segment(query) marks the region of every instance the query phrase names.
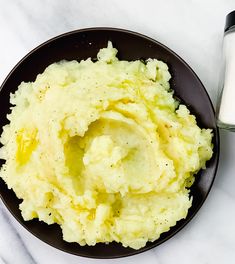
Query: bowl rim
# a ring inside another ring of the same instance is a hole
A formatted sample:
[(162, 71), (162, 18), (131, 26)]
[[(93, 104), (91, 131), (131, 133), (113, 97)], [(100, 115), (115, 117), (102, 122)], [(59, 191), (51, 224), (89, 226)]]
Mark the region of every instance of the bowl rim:
[[(210, 192), (215, 180), (217, 174), (219, 162), (220, 154), (220, 142), (219, 129), (216, 123), (215, 130), (215, 135), (217, 144), (216, 147), (216, 156), (213, 177), (210, 186), (207, 191), (205, 196), (201, 202), (189, 217), (187, 215), (183, 224), (166, 237), (156, 244), (152, 244), (144, 247), (132, 252), (120, 254), (113, 256), (97, 256), (93, 255), (89, 256), (85, 254), (73, 252), (60, 247), (55, 245), (43, 239), (37, 234), (36, 234), (28, 227), (21, 221), (18, 218), (2, 196), (0, 191), (0, 196), (1, 200), (7, 209), (20, 225), (25, 229), (32, 235), (41, 241), (50, 246), (58, 250), (72, 255), (77, 256), (94, 259), (112, 259), (128, 257), (136, 255), (145, 252), (158, 246), (165, 242), (174, 236), (186, 226), (193, 219), (200, 209), (206, 200)], [(200, 79), (193, 69), (186, 63), (184, 59), (172, 50), (165, 45), (151, 37), (149, 37), (141, 33), (134, 31), (120, 28), (112, 27), (90, 27), (86, 28), (77, 29), (60, 34), (53, 37), (41, 43), (31, 50), (21, 59), (17, 62), (10, 72), (9, 72), (0, 86), (0, 93), (6, 83), (11, 76), (18, 67), (29, 57), (35, 52), (50, 43), (58, 39), (79, 33), (85, 33), (88, 31), (112, 31), (124, 33), (134, 35), (155, 43), (174, 55), (182, 64), (189, 69), (191, 73), (195, 76), (205, 93), (209, 101), (210, 106), (213, 111), (214, 117), (215, 119), (215, 110), (210, 97), (205, 87)]]

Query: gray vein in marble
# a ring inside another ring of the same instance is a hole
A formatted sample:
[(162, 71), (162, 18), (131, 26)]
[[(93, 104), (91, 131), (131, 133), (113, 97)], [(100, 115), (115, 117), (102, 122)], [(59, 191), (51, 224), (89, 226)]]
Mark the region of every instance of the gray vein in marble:
[[(8, 216), (5, 211), (6, 210), (1, 208), (1, 210), (0, 211), (4, 219), (11, 227), (18, 240), (25, 252), (28, 257), (30, 262), (28, 263), (32, 264), (36, 264), (37, 263), (33, 256), (31, 254), (26, 245), (22, 239), (16, 228), (13, 226)], [(8, 262), (1, 256), (1, 257), (4, 262), (4, 259), (6, 264)]]
[[(42, 34), (47, 36), (49, 32), (48, 31), (48, 27), (43, 23), (42, 23), (44, 19), (45, 19), (43, 13), (46, 11), (39, 12), (42, 14), (36, 14), (38, 15), (34, 16), (34, 11), (35, 13), (34, 7), (32, 8), (31, 9), (30, 4), (27, 0), (27, 2), (21, 1), (17, 1), (13, 2), (15, 3), (17, 7), (24, 16), (24, 19), (31, 23), (31, 27), (37, 28), (37, 31), (39, 31), (41, 35), (43, 35)], [(35, 3), (31, 2), (31, 6), (32, 5)], [(38, 35), (38, 32), (36, 32), (35, 35)], [(39, 10), (41, 10), (40, 8)]]
[[(35, 30), (39, 31), (40, 35), (44, 35), (46, 38), (53, 33), (54, 36), (56, 25), (60, 24), (63, 26), (62, 31), (67, 31), (70, 26), (71, 28), (70, 20), (68, 15), (70, 10), (70, 1), (57, 1), (56, 3), (49, 1), (39, 3), (41, 6), (41, 8), (34, 9), (34, 3), (19, 0), (15, 2), (21, 13), (24, 14), (26, 20), (30, 21), (31, 25)], [(46, 5), (50, 5), (52, 7), (48, 10), (42, 7)], [(60, 29), (61, 32), (61, 26)]]
[[(22, 34), (22, 32), (20, 29), (22, 25), (19, 23), (15, 23), (15, 21), (14, 17), (17, 14), (14, 12), (15, 4), (5, 5), (3, 0), (0, 0), (1, 11), (1, 19), (3, 19), (3, 21), (7, 21), (10, 22), (3, 26), (5, 26), (6, 27), (15, 34), (22, 44), (27, 43), (28, 38), (27, 37), (26, 35)], [(11, 10), (8, 10), (9, 9)], [(14, 16), (13, 15), (14, 13)]]
[(3, 264), (8, 264), (10, 262), (6, 261), (6, 259), (4, 257), (0, 256), (0, 258)]
[(222, 186), (219, 186), (217, 183), (214, 187), (214, 189), (216, 189), (221, 192), (222, 192), (225, 197), (230, 198), (233, 200), (235, 200), (235, 196), (234, 192), (229, 191), (229, 190)]

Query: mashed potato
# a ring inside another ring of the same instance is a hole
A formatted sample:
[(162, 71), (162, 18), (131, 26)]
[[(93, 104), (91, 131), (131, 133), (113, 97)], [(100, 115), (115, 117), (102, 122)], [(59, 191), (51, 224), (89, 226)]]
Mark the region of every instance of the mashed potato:
[(147, 241), (153, 241), (159, 238), (160, 234), (167, 231), (181, 219), (186, 217), (192, 202), (188, 189), (194, 181), (194, 174), (198, 172), (212, 156), (212, 130), (198, 128), (194, 115), (190, 114), (186, 106), (178, 103), (173, 97), (169, 84), (170, 74), (166, 64), (155, 59), (148, 59), (145, 64), (141, 61), (119, 61), (116, 56), (117, 51), (109, 41), (108, 47), (100, 50), (97, 56), (99, 61), (93, 63), (91, 59), (83, 61), (62, 61), (48, 66), (43, 73), (38, 75), (35, 82), (21, 84), (15, 94), (11, 94), (12, 112), (8, 116), (10, 123), (4, 127), (1, 137), (2, 147), (0, 157), (6, 161), (0, 172), (0, 176), (23, 202), (19, 206), (25, 221), (36, 218), (49, 224), (57, 223), (61, 226), (64, 241), (79, 243), (81, 245), (94, 245), (98, 242), (108, 242), (115, 241), (136, 249), (143, 247)]

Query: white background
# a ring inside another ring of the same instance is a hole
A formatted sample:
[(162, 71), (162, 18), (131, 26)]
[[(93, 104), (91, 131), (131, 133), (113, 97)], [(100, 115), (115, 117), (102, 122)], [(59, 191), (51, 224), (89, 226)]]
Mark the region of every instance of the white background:
[[(195, 71), (201, 79), (214, 103), (216, 99), (221, 61), (221, 49), (224, 23), (226, 14), (235, 9), (235, 0), (229, 0), (147, 0), (143, 1), (135, 0), (116, 0), (110, 1), (106, 0), (33, 0), (29, 1), (11, 0), (6, 1), (0, 0), (0, 82), (2, 82), (13, 66), (28, 52), (39, 44), (54, 36), (71, 30), (88, 27), (106, 26), (123, 28), (136, 31), (152, 37), (168, 46), (181, 56)], [(108, 260), (95, 260), (78, 257), (63, 253), (43, 243), (23, 229), (12, 217), (0, 202), (0, 263), (21, 264), (36, 263), (45, 264), (50, 263), (54, 264), (95, 263), (131, 263), (180, 264), (234, 263), (235, 255), (235, 163), (235, 134), (221, 130), (221, 150), (220, 165), (214, 185), (207, 200), (195, 218), (179, 233), (171, 239), (154, 249), (139, 255), (122, 259)]]

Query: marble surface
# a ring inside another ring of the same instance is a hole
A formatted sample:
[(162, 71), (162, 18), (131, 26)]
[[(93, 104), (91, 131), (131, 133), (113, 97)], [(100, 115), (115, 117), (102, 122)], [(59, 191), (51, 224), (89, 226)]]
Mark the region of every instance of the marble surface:
[[(221, 48), (225, 15), (235, 8), (235, 0), (180, 0), (176, 1), (172, 0), (161, 1), (157, 0), (149, 0), (143, 1), (135, 0), (115, 0), (111, 1), (99, 0), (95, 1), (89, 0), (33, 0), (29, 1), (17, 0), (0, 1), (0, 81), (1, 83), (13, 66), (28, 52), (42, 42), (58, 34), (75, 29), (96, 26), (106, 26), (124, 28), (140, 32), (156, 39), (168, 46), (181, 56), (191, 65), (203, 82), (215, 104), (220, 62)], [(0, 201), (0, 264), (21, 264), (38, 263), (42, 264), (53, 263), (59, 264), (92, 263), (146, 263), (165, 264), (182, 263), (200, 264), (235, 263), (235, 227), (234, 223), (235, 213), (235, 179), (234, 175), (235, 169), (235, 134), (221, 130), (221, 156), (219, 170), (212, 190), (206, 202), (195, 218), (184, 229), (171, 239), (154, 249), (139, 255), (122, 259), (108, 260), (94, 260), (73, 256), (59, 251), (45, 244), (34, 237), (20, 226), (7, 211)]]

